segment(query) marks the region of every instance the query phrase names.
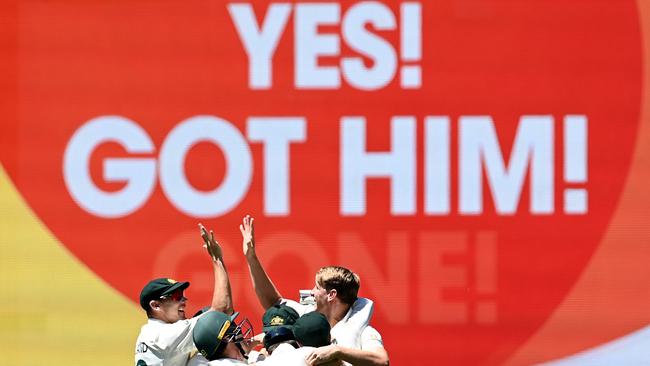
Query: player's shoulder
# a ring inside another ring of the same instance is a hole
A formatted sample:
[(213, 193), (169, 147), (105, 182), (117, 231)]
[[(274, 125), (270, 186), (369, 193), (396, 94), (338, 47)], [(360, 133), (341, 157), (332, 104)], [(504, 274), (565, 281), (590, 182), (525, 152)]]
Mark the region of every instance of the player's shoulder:
[(173, 351), (174, 347), (178, 346), (179, 341), (188, 338), (191, 342), (191, 332), (197, 320), (193, 318), (178, 321), (174, 323), (165, 323), (151, 318), (148, 323), (143, 326), (137, 340), (137, 344), (144, 343), (150, 348), (161, 351)]
[(150, 318), (149, 321), (141, 327), (141, 329), (137, 339), (137, 343), (145, 342), (149, 343), (154, 342), (158, 337), (160, 328), (158, 323), (153, 321)]
[(363, 330), (361, 334), (362, 339), (367, 340), (377, 340), (381, 341), (382, 339), (381, 335), (378, 330), (370, 325), (367, 325)]

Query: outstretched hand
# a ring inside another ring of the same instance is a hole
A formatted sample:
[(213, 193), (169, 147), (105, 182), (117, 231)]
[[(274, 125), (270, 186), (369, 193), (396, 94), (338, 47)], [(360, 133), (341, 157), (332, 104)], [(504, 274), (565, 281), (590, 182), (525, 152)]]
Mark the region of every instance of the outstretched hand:
[(205, 244), (202, 246), (206, 248), (212, 259), (215, 263), (217, 260), (222, 258), (222, 251), (220, 246), (214, 237), (214, 234), (212, 230), (208, 233), (207, 229), (200, 223), (198, 224), (201, 234), (201, 236)]
[(254, 226), (254, 219), (250, 215), (246, 215), (242, 220), (242, 225), (241, 223), (239, 227), (242, 235), (243, 244), (243, 252), (245, 256), (254, 256), (255, 254)]

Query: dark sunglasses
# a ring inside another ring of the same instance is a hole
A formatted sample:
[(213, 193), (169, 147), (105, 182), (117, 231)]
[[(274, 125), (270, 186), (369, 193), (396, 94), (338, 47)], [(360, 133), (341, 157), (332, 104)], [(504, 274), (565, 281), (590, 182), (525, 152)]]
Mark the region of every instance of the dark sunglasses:
[(167, 300), (165, 299), (170, 299), (178, 302), (183, 300), (187, 300), (188, 299), (184, 297), (183, 292), (174, 292), (174, 293), (167, 295), (161, 296), (160, 299)]

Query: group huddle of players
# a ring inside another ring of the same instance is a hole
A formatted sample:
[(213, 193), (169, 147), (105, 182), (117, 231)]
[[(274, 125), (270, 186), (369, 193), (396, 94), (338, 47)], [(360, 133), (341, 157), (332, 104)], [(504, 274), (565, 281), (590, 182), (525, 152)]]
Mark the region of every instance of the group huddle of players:
[(240, 364), (251, 364), (263, 366), (287, 365), (388, 365), (389, 361), (379, 332), (369, 325), (374, 306), (371, 300), (357, 297), (360, 284), (359, 276), (347, 268), (336, 266), (324, 266), (316, 273), (315, 284), (308, 297), (298, 302), (283, 298), (264, 269), (256, 254), (253, 218), (247, 215), (239, 226), (243, 241), (242, 249), (247, 262), (254, 290), (265, 311), (263, 318), (263, 333), (255, 335), (247, 318), (237, 321), (238, 313), (234, 311), (230, 286), (221, 248), (214, 237), (214, 233), (199, 225), (204, 245), (211, 258), (215, 281), (211, 306), (203, 309), (189, 319), (185, 315), (186, 299), (182, 292), (191, 284), (166, 278), (155, 279), (146, 284), (140, 295), (140, 304), (147, 314), (148, 322), (142, 327), (135, 346), (135, 366), (165, 365), (186, 366)]

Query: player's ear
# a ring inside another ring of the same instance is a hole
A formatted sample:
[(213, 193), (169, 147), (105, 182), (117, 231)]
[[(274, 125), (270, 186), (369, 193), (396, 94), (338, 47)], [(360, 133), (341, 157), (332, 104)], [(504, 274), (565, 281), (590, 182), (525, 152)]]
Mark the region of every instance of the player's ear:
[(337, 291), (336, 289), (332, 289), (327, 293), (327, 297), (328, 301), (333, 301), (337, 296)]
[(149, 305), (152, 310), (159, 310), (161, 306), (161, 302), (156, 300), (150, 300)]

